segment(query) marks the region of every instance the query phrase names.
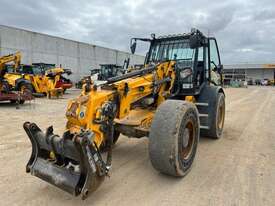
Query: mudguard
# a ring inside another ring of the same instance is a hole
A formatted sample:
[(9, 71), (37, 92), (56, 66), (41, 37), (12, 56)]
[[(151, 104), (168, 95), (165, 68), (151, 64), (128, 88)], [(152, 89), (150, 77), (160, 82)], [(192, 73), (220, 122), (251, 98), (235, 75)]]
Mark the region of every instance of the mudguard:
[(219, 93), (221, 93), (225, 95), (223, 88), (221, 86), (207, 85), (202, 89), (202, 90), (198, 97), (197, 98), (197, 102), (202, 103), (207, 103), (208, 105), (209, 106), (204, 106), (198, 107), (198, 110), (200, 114), (208, 114), (208, 117), (206, 118), (201, 118), (201, 125), (206, 126), (209, 128), (201, 128), (201, 135), (204, 136), (211, 136), (209, 132), (214, 121), (215, 117), (213, 109), (217, 108), (216, 107), (217, 101), (217, 97)]

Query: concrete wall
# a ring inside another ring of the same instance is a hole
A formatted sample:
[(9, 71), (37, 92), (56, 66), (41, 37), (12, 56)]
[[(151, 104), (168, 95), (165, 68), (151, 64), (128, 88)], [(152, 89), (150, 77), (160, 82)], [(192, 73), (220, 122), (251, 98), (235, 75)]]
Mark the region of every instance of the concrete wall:
[(0, 25), (0, 56), (9, 54), (19, 50), (22, 52), (22, 64), (29, 64), (37, 62), (52, 63), (57, 65), (61, 65), (65, 68), (71, 69), (73, 72), (71, 79), (75, 81), (81, 78), (81, 76), (89, 74), (89, 70), (93, 68), (98, 68), (99, 64), (114, 64), (123, 65), (124, 60), (130, 56), (130, 64), (142, 64), (144, 61), (144, 57), (139, 55), (133, 55), (129, 53), (116, 50), (70, 40), (29, 31)]

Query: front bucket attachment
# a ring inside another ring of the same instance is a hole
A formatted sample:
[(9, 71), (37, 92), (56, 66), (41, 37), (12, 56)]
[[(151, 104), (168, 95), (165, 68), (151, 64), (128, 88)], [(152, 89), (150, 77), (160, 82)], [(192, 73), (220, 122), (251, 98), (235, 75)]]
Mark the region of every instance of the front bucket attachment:
[(68, 132), (65, 132), (62, 138), (53, 134), (53, 128), (50, 126), (44, 134), (37, 125), (33, 123), (25, 122), (23, 126), (32, 144), (32, 154), (26, 166), (26, 171), (39, 178), (75, 196), (81, 195), (83, 200), (93, 191), (97, 189), (107, 173), (106, 165), (104, 163), (100, 155), (94, 147), (91, 140), (93, 136), (91, 132), (85, 132), (76, 135), (72, 135)]

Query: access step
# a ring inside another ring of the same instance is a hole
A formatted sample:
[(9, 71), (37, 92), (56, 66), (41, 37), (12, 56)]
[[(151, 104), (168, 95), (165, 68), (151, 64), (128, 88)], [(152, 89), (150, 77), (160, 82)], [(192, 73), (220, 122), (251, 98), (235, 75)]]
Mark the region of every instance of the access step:
[(210, 130), (209, 129), (209, 127), (207, 126), (200, 125), (200, 129)]
[(196, 102), (195, 105), (198, 106), (209, 106), (209, 104), (207, 103), (200, 102)]
[(208, 118), (208, 114), (199, 114), (199, 117), (203, 117)]

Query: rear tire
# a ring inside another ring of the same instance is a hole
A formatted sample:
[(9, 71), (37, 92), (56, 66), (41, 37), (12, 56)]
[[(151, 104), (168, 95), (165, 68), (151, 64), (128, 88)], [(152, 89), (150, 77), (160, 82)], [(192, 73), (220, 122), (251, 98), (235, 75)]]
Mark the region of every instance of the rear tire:
[(154, 168), (162, 173), (174, 176), (185, 176), (190, 171), (196, 152), (199, 139), (199, 115), (196, 107), (191, 103), (180, 100), (167, 100), (161, 104), (157, 110), (152, 123), (149, 136), (149, 154), (152, 165)]
[(208, 134), (208, 136), (214, 139), (220, 139), (222, 136), (224, 123), (225, 113), (225, 97), (223, 93), (218, 93), (217, 98), (216, 105), (214, 105), (214, 107), (209, 108), (210, 112), (214, 115), (212, 115), (212, 119), (210, 119), (210, 128)]

